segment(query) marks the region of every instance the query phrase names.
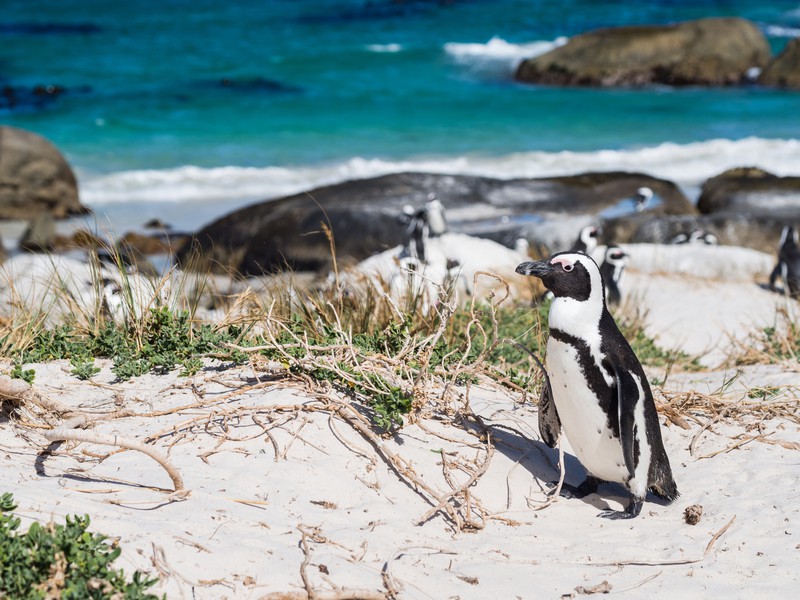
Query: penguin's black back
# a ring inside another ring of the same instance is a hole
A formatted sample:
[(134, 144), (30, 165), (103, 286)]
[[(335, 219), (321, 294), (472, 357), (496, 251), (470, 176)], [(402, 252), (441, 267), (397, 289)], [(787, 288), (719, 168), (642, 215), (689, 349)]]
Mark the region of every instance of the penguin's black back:
[[(614, 362), (610, 366), (612, 375), (617, 371), (627, 371), (637, 376), (642, 385), (646, 434), (651, 450), (651, 456), (648, 480), (650, 489), (656, 496), (665, 500), (674, 500), (679, 494), (662, 440), (658, 416), (650, 385), (639, 360), (628, 341), (621, 332), (609, 311), (604, 307), (599, 326), (601, 338), (601, 352), (607, 360)], [(603, 409), (609, 417), (609, 424), (614, 432), (619, 432), (618, 401), (615, 391), (608, 403)]]

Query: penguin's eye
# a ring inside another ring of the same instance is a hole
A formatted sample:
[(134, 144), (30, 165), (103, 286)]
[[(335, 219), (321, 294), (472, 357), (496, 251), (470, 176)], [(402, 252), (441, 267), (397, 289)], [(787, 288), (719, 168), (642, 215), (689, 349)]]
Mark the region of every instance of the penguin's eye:
[(574, 269), (573, 265), (569, 264), (564, 264), (563, 266), (563, 270), (566, 272), (570, 272)]

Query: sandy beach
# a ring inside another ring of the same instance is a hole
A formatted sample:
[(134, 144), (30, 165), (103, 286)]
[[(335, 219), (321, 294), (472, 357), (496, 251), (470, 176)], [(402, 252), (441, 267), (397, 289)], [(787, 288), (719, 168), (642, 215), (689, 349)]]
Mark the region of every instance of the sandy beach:
[[(583, 501), (548, 497), (546, 483), (560, 478), (559, 453), (546, 447), (539, 439), (535, 399), (483, 379), (464, 387), (446, 386), (432, 378), (423, 389), (419, 418), (388, 438), (373, 431), (356, 405), (335, 389), (288, 375), (282, 365), (255, 360), (236, 368), (208, 359), (204, 369), (188, 379), (173, 372), (117, 382), (108, 361), (98, 360), (101, 372), (89, 381), (78, 381), (66, 360), (36, 365), (35, 393), (95, 416), (128, 410), (123, 418), (97, 421), (86, 431), (146, 443), (165, 456), (181, 479), (183, 491), (158, 462), (139, 451), (120, 451), (101, 444), (66, 442), (50, 449), (36, 418), (4, 422), (0, 434), (3, 487), (13, 492), (23, 520), (61, 521), (65, 515), (89, 513), (93, 529), (118, 540), (124, 551), (116, 564), (127, 572), (139, 569), (161, 578), (152, 591), (173, 598), (560, 598), (609, 593), (631, 598), (792, 597), (798, 582), (800, 487), (797, 464), (800, 441), (797, 407), (800, 372), (796, 361), (733, 367), (728, 357), (738, 348), (752, 346), (759, 329), (775, 324), (778, 309), (798, 310), (794, 303), (761, 287), (767, 276), (757, 265), (770, 263), (771, 256), (753, 254), (753, 268), (697, 277), (682, 271), (674, 254), (657, 262), (632, 248), (633, 262), (623, 285), (645, 315), (646, 330), (664, 347), (699, 355), (706, 369), (690, 373), (647, 369), (661, 410), (662, 432), (681, 496), (669, 506), (649, 497), (639, 518), (627, 522), (597, 519), (598, 510), (623, 506), (624, 489), (608, 484)], [(577, 484), (585, 474), (564, 440), (565, 481)], [(704, 250), (704, 265), (725, 264)], [(710, 251), (729, 260), (740, 249)], [(687, 522), (686, 510), (700, 516), (695, 525)]]

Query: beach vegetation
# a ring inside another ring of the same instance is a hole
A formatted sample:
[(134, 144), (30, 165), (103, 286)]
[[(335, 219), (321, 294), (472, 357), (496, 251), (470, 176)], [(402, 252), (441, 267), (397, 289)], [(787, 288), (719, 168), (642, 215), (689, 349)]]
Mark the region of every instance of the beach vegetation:
[(773, 324), (757, 331), (744, 342), (739, 344), (732, 358), (735, 365), (763, 364), (773, 364), (788, 360), (793, 361), (800, 360), (800, 326), (796, 310), (790, 304), (777, 309)]
[[(54, 324), (46, 311), (33, 311), (14, 328), (7, 328), (0, 339), (0, 348), (14, 363), (11, 375), (32, 383), (36, 372), (27, 365), (61, 359), (68, 360), (77, 379), (90, 379), (102, 371), (94, 362), (100, 358), (112, 360), (111, 372), (121, 381), (150, 373), (163, 373), (177, 369), (187, 377), (198, 373), (210, 358), (237, 364), (255, 360), (271, 361), (295, 375), (328, 385), (360, 401), (375, 427), (386, 432), (402, 425), (413, 411), (423, 383), (433, 378), (461, 387), (489, 377), (524, 394), (537, 394), (543, 375), (533, 356), (545, 361), (549, 302), (531, 303), (511, 300), (509, 290), (501, 280), (483, 297), (472, 297), (467, 305), (456, 300), (452, 286), (410, 288), (403, 297), (392, 296), (384, 282), (344, 280), (336, 269), (333, 283), (308, 285), (286, 277), (276, 277), (257, 294), (251, 288), (237, 294), (223, 294), (208, 290), (203, 278), (195, 274), (192, 287), (168, 273), (146, 285), (129, 273), (119, 259), (113, 310), (97, 304), (80, 309), (63, 284), (61, 304), (70, 303), (67, 317)], [(663, 351), (644, 332), (643, 319), (621, 315), (617, 320), (643, 363), (655, 366), (693, 365), (688, 356)], [(221, 319), (205, 323), (198, 312), (211, 299)], [(96, 277), (108, 276), (96, 265)], [(94, 282), (101, 297), (101, 281)]]
[(129, 578), (121, 568), (116, 570), (112, 565), (121, 553), (121, 548), (104, 536), (89, 530), (90, 516), (67, 516), (64, 523), (31, 523), (26, 532), (20, 530), (21, 520), (14, 515), (16, 504), (11, 493), (3, 493), (0, 497), (0, 598), (12, 598), (22, 600), (34, 600), (50, 598), (100, 600), (118, 598), (133, 600), (154, 600), (158, 597), (146, 591), (158, 581), (137, 570)]

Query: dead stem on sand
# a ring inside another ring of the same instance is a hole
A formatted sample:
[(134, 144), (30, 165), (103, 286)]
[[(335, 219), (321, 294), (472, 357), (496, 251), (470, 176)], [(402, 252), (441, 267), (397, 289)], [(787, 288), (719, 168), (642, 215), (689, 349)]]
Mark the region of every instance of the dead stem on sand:
[(708, 395), (693, 390), (679, 393), (670, 393), (660, 389), (655, 390), (661, 399), (657, 401), (657, 409), (669, 422), (687, 430), (692, 428), (691, 422), (700, 427), (692, 438), (689, 447), (690, 455), (695, 456), (695, 446), (704, 433), (712, 429), (715, 425), (725, 422), (735, 423), (746, 431), (760, 431), (758, 435), (749, 436), (742, 434), (735, 436), (732, 444), (722, 450), (701, 456), (696, 458), (709, 458), (740, 447), (745, 444), (754, 441), (780, 446), (792, 450), (800, 449), (798, 443), (766, 437), (773, 434), (762, 432), (765, 422), (774, 419), (781, 419), (800, 425), (800, 403), (794, 395), (793, 388), (786, 387), (767, 398), (761, 396), (758, 390), (749, 390), (742, 399), (733, 399), (723, 397), (724, 388), (717, 394)]

